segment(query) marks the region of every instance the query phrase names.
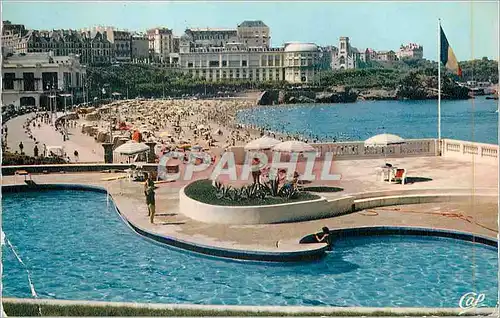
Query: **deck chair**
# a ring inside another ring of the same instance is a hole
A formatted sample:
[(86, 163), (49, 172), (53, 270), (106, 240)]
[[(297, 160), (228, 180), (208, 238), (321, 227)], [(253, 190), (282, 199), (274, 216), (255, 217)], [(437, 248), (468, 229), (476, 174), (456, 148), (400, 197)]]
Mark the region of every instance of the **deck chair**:
[(406, 169), (397, 169), (394, 176), (393, 181), (396, 182), (401, 182), (402, 185), (404, 185), (406, 180)]

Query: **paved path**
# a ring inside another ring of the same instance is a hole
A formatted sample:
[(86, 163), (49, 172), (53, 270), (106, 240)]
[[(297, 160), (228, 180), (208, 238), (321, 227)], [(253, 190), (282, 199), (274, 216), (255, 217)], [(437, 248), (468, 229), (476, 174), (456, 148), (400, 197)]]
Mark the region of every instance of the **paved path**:
[[(79, 154), (79, 162), (104, 162), (103, 149), (101, 145), (95, 142), (93, 138), (80, 133), (80, 127), (73, 128), (69, 129), (69, 140), (63, 141), (62, 135), (52, 126), (47, 124), (41, 123), (41, 127), (31, 127), (32, 133), (38, 142), (39, 153), (41, 154), (43, 150), (43, 143), (47, 146), (63, 146), (70, 158), (71, 162), (77, 162), (73, 154), (76, 149)], [(35, 114), (28, 114), (13, 118), (7, 122), (8, 132), (8, 146), (12, 152), (19, 151), (18, 144), (22, 141), (24, 145), (24, 152), (28, 155), (33, 155), (33, 150), (35, 145), (35, 141), (29, 138), (24, 129), (23, 125), (27, 119), (33, 117)], [(59, 117), (63, 113), (58, 113)]]

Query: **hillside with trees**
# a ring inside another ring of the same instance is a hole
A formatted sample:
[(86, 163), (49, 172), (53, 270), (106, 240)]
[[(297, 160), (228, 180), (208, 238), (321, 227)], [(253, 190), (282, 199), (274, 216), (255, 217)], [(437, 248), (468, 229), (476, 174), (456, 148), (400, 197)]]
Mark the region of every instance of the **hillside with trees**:
[(486, 56), (481, 59), (477, 59), (469, 61), (465, 61), (458, 63), (462, 69), (462, 76), (465, 81), (475, 80), (476, 81), (486, 82), (490, 81), (495, 84), (499, 83), (498, 82), (498, 62), (494, 60), (489, 60)]
[[(88, 67), (87, 72), (87, 89), (90, 93), (90, 97), (109, 98), (112, 92), (118, 92), (131, 98), (138, 97), (160, 97), (164, 96), (179, 97), (185, 95), (212, 96), (223, 95), (250, 90), (289, 90), (294, 86), (305, 86), (303, 85), (292, 85), (285, 82), (254, 82), (247, 80), (224, 80), (216, 82), (211, 82), (198, 78), (194, 78), (177, 70), (162, 68), (153, 65), (143, 64), (122, 64), (120, 65)], [(368, 90), (389, 92), (388, 95), (397, 98), (422, 99), (435, 98), (437, 86), (437, 63), (429, 60), (404, 59), (399, 61), (389, 62), (379, 62), (375, 61), (363, 63), (359, 69), (340, 70), (336, 71), (330, 70), (320, 72), (307, 87), (314, 91), (331, 91), (340, 87), (359, 92)], [(465, 81), (469, 80), (498, 82), (498, 62), (485, 58), (478, 60), (460, 62), (463, 72), (463, 77), (459, 78), (442, 67), (444, 98), (466, 98), (466, 91), (454, 83), (458, 81)], [(101, 93), (104, 87), (106, 94)]]
[(160, 97), (164, 96), (179, 97), (186, 94), (191, 95), (217, 95), (243, 91), (253, 89), (271, 89), (285, 87), (287, 83), (281, 82), (271, 82), (257, 83), (249, 81), (235, 81), (227, 80), (216, 82), (209, 82), (203, 79), (195, 78), (176, 70), (161, 68), (153, 65), (143, 64), (123, 64), (119, 65), (92, 67), (88, 67), (87, 72), (87, 83), (91, 97), (101, 97), (105, 98), (110, 96), (101, 96), (103, 87), (108, 95), (112, 92), (118, 92), (125, 96), (132, 98), (139, 96), (148, 98), (151, 97)]

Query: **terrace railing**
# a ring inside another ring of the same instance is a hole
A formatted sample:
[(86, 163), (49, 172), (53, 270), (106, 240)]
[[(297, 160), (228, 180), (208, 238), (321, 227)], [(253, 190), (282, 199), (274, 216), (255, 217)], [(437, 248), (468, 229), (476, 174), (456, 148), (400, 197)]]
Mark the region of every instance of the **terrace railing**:
[(411, 140), (407, 140), (404, 144), (392, 145), (385, 147), (366, 147), (363, 141), (355, 142), (346, 142), (318, 144), (311, 144), (318, 152), (318, 158), (324, 158), (325, 154), (329, 152), (333, 153), (333, 158), (337, 160), (348, 159), (356, 159), (386, 157), (391, 158), (415, 156), (435, 156), (438, 154), (437, 149), (437, 141), (434, 139), (413, 139)]
[(468, 160), (475, 159), (482, 161), (486, 160), (492, 162), (498, 161), (499, 149), (498, 145), (479, 143), (464, 141), (447, 139), (443, 139), (441, 146), (442, 151), (441, 153), (443, 157), (449, 157), (460, 158)]

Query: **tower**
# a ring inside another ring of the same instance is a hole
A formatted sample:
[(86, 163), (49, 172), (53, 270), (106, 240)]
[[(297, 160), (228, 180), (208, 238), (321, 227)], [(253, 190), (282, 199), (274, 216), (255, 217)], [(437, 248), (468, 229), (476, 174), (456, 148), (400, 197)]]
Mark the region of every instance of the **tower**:
[(339, 48), (338, 59), (339, 69), (346, 69), (348, 68), (348, 64), (350, 49), (349, 38), (347, 37), (340, 37), (339, 42)]

